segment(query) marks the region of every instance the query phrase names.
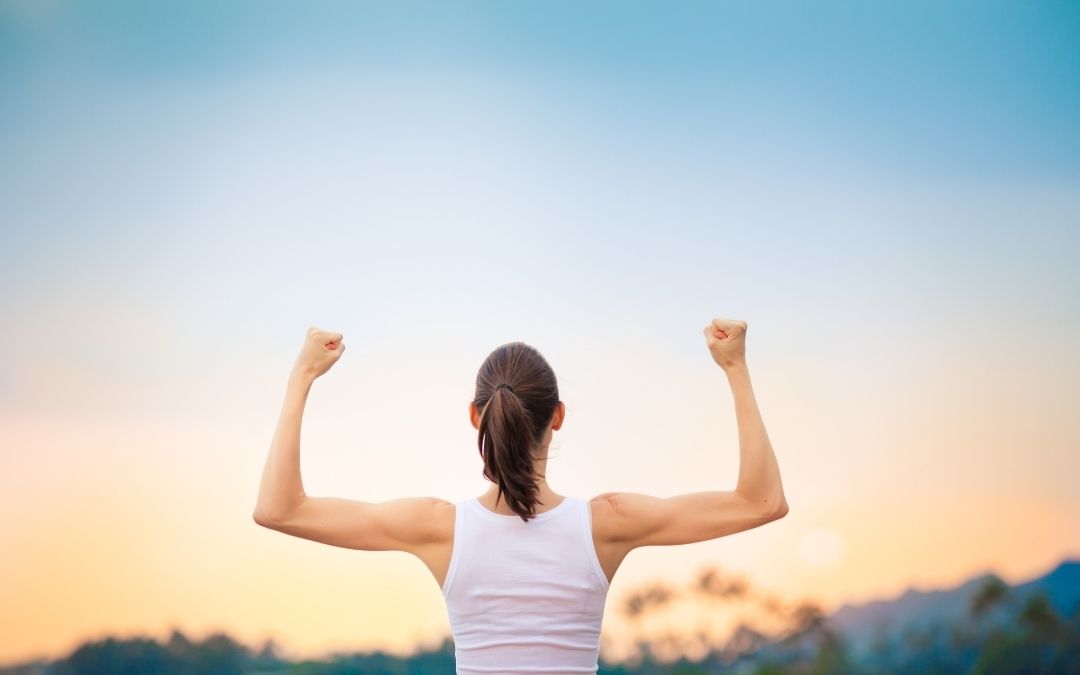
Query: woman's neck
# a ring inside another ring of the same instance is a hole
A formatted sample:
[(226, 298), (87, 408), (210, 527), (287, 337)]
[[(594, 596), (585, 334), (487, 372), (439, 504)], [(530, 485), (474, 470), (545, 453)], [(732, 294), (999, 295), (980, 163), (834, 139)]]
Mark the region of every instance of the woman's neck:
[[(487, 492), (480, 498), (486, 507), (495, 512), (515, 515), (506, 503), (504, 493), (498, 501), (498, 505), (496, 508), (496, 499), (498, 495), (498, 486), (492, 485)], [(546, 482), (542, 482), (539, 487), (537, 511), (545, 511), (558, 505), (564, 497), (556, 493), (547, 486)]]

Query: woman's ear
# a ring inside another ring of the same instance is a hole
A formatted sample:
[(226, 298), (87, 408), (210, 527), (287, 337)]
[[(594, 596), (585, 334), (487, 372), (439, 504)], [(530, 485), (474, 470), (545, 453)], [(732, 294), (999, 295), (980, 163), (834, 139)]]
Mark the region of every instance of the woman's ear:
[(477, 409), (474, 401), (470, 401), (468, 405), (469, 415), (471, 423), (474, 428), (479, 429), (479, 417)]
[(552, 427), (553, 430), (558, 430), (562, 425), (565, 414), (565, 405), (561, 400), (557, 405), (555, 412), (553, 416)]

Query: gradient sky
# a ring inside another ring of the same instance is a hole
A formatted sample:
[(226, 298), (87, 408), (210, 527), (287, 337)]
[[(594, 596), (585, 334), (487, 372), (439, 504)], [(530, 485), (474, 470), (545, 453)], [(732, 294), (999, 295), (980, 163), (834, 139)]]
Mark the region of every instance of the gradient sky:
[(459, 500), (486, 489), (466, 408), (479, 362), (499, 343), (522, 339), (540, 348), (556, 370), (569, 415), (553, 446), (549, 481), (557, 492), (587, 496), (618, 489), (665, 495), (734, 487), (738, 453), (730, 390), (705, 348), (702, 328), (714, 315), (746, 319), (753, 385), (780, 463), (791, 514), (776, 524), (716, 541), (631, 552), (612, 585), (603, 646), (617, 656), (620, 596), (648, 579), (684, 580), (713, 563), (788, 597), (816, 599), (826, 607), (952, 584), (991, 569), (1012, 582), (1043, 573), (1064, 557), (1080, 555), (1080, 419), (1074, 414), (1080, 391), (1080, 6), (1075, 3), (268, 3), (0, 2), (0, 662), (61, 653), (91, 636), (223, 629), (248, 642), (274, 636), (298, 654), (436, 643), (449, 629), (439, 588), (422, 563), (405, 553), (340, 550), (256, 527), (250, 517), (289, 370), (308, 325), (343, 331), (349, 352), (313, 389), (303, 427), (303, 476), (308, 493), (374, 501), (421, 494)]

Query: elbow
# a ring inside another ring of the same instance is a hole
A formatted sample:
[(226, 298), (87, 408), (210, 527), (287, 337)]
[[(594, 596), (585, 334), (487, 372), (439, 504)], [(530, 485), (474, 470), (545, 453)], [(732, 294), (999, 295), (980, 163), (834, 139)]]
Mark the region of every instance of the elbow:
[(253, 514), (253, 519), (256, 524), (263, 527), (270, 527), (270, 523), (271, 521), (267, 515), (256, 509)]
[(770, 516), (771, 520), (778, 520), (786, 516), (789, 510), (787, 501), (785, 497), (782, 495), (775, 507), (771, 512)]
[(253, 519), (256, 524), (272, 529), (279, 529), (290, 521), (305, 497), (291, 503), (279, 501), (271, 503), (257, 503), (253, 513)]
[(774, 515), (775, 519), (779, 519), (784, 517), (788, 514), (789, 508), (785, 499), (778, 507)]
[(256, 508), (253, 514), (253, 520), (257, 525), (271, 529), (276, 529), (282, 521), (280, 516), (262, 509)]
[(781, 490), (769, 496), (762, 496), (750, 497), (744, 494), (744, 498), (751, 504), (752, 512), (756, 513), (761, 519), (763, 523), (765, 523), (780, 519), (787, 515), (788, 511), (788, 504), (785, 496)]
[(789, 509), (787, 501), (782, 493), (775, 497), (763, 500), (759, 507), (759, 512), (764, 523), (766, 523), (781, 519), (787, 515)]

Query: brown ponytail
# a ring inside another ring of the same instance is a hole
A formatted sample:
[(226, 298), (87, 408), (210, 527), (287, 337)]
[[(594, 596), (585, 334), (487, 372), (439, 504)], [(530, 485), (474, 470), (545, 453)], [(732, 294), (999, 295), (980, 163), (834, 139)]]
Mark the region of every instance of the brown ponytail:
[(538, 501), (539, 481), (533, 466), (534, 452), (545, 433), (559, 402), (558, 388), (554, 372), (542, 355), (534, 348), (522, 342), (511, 342), (496, 348), (484, 361), (477, 376), (474, 402), (479, 413), (479, 430), (478, 447), (484, 463), (483, 476), (499, 486), (496, 502), (504, 495), (506, 504), (526, 522), (534, 516)]

